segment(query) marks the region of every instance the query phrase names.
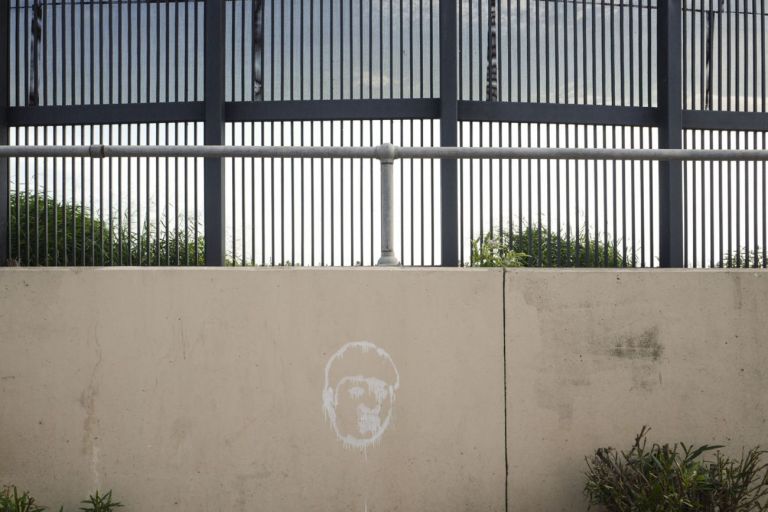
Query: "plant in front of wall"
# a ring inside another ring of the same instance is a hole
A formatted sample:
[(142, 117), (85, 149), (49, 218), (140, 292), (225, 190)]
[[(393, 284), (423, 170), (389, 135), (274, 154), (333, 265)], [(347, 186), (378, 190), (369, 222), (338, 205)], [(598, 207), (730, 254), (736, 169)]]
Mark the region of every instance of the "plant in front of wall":
[(29, 492), (25, 491), (20, 494), (16, 486), (4, 486), (0, 492), (0, 512), (43, 512), (46, 508), (35, 504), (35, 498), (31, 496)]
[(80, 508), (80, 510), (84, 512), (111, 512), (115, 509), (123, 506), (120, 502), (112, 501), (112, 490), (110, 490), (101, 496), (97, 490), (95, 494), (91, 494), (87, 500), (80, 502), (86, 506)]
[[(766, 452), (757, 447), (750, 450), (739, 459), (726, 457), (719, 450), (720, 446), (703, 445), (697, 447), (680, 443), (672, 444), (649, 444), (647, 440), (648, 428), (643, 426), (629, 452), (620, 452), (612, 448), (599, 448), (587, 462), (585, 491), (590, 504), (611, 512), (754, 512), (768, 510), (768, 462), (762, 460)], [(713, 451), (713, 458), (706, 458)]]

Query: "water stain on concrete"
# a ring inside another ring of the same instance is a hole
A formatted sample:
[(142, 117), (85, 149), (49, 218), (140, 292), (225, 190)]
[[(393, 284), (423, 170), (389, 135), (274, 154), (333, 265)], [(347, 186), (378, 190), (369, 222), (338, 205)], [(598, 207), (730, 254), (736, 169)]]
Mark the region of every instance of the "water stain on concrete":
[(610, 351), (610, 354), (615, 357), (625, 359), (638, 359), (658, 361), (663, 354), (664, 348), (659, 341), (658, 328), (654, 327), (644, 331), (640, 334), (635, 336), (624, 336), (618, 341)]

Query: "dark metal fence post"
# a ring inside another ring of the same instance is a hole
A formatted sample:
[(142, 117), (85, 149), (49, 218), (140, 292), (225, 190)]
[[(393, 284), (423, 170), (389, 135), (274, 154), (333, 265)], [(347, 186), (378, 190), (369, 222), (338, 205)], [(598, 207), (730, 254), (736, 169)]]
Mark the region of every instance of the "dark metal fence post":
[[(204, 92), (205, 110), (204, 141), (205, 145), (219, 145), (224, 143), (224, 138), (225, 38), (225, 0), (207, 0), (205, 4), (205, 29)], [(217, 158), (206, 158), (204, 165), (204, 213), (205, 261), (207, 266), (223, 266), (225, 259), (225, 247), (224, 184), (223, 159)]]
[[(457, 146), (458, 99), (457, 88), (457, 44), (456, 29), (457, 9), (456, 0), (440, 0), (440, 142), (442, 147)], [(458, 266), (458, 234), (457, 161), (450, 159), (441, 159), (441, 244), (442, 266)]]
[[(3, 2), (0, 8), (0, 145), (7, 145), (9, 141), (9, 132), (7, 110), (9, 106), (10, 60), (9, 52), (10, 26), (10, 2)], [(9, 191), (9, 158), (0, 158), (0, 266), (5, 266), (9, 257), (8, 231)]]
[[(658, 76), (657, 87), (660, 118), (659, 131), (659, 146), (663, 148), (678, 149), (682, 147), (682, 106), (681, 95), (682, 73), (681, 48), (681, 0), (666, 0), (659, 3), (658, 20)], [(660, 162), (659, 167), (660, 174), (659, 183), (660, 217), (659, 221), (660, 235), (660, 263), (662, 267), (683, 267), (683, 217), (682, 162)]]

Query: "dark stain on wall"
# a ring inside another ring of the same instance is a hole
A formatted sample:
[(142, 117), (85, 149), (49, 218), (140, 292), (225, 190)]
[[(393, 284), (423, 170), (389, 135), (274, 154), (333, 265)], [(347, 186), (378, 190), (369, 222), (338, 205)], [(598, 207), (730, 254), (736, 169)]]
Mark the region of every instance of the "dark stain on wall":
[(658, 328), (654, 327), (644, 331), (640, 334), (635, 336), (626, 336), (621, 338), (610, 351), (611, 355), (619, 358), (630, 359), (642, 359), (656, 361), (660, 358), (663, 353), (664, 348), (659, 342)]

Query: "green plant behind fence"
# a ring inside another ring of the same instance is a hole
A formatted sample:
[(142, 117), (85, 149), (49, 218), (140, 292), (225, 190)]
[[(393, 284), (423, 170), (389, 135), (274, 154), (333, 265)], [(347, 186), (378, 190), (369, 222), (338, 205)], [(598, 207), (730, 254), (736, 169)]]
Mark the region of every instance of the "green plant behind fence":
[(48, 266), (81, 265), (91, 266), (106, 265), (204, 265), (205, 240), (201, 235), (194, 241), (195, 225), (182, 223), (178, 232), (165, 226), (143, 223), (140, 230), (130, 229), (125, 218), (120, 226), (115, 216), (110, 224), (108, 217), (98, 215), (77, 205), (59, 203), (44, 194), (10, 196), (9, 228), (11, 260), (17, 264), (28, 266), (44, 265)]
[(533, 224), (518, 231), (509, 232), (502, 230), (490, 232), (481, 237), (472, 240), (471, 266), (543, 267), (631, 267), (637, 264), (637, 258), (628, 251), (625, 255), (621, 242), (610, 240), (606, 243), (587, 236), (583, 230), (569, 234), (563, 231), (556, 232)]
[(717, 266), (725, 268), (766, 268), (768, 265), (768, 258), (766, 258), (766, 252), (759, 248), (755, 250), (747, 250), (745, 247), (730, 254), (724, 255), (722, 259), (718, 262)]

